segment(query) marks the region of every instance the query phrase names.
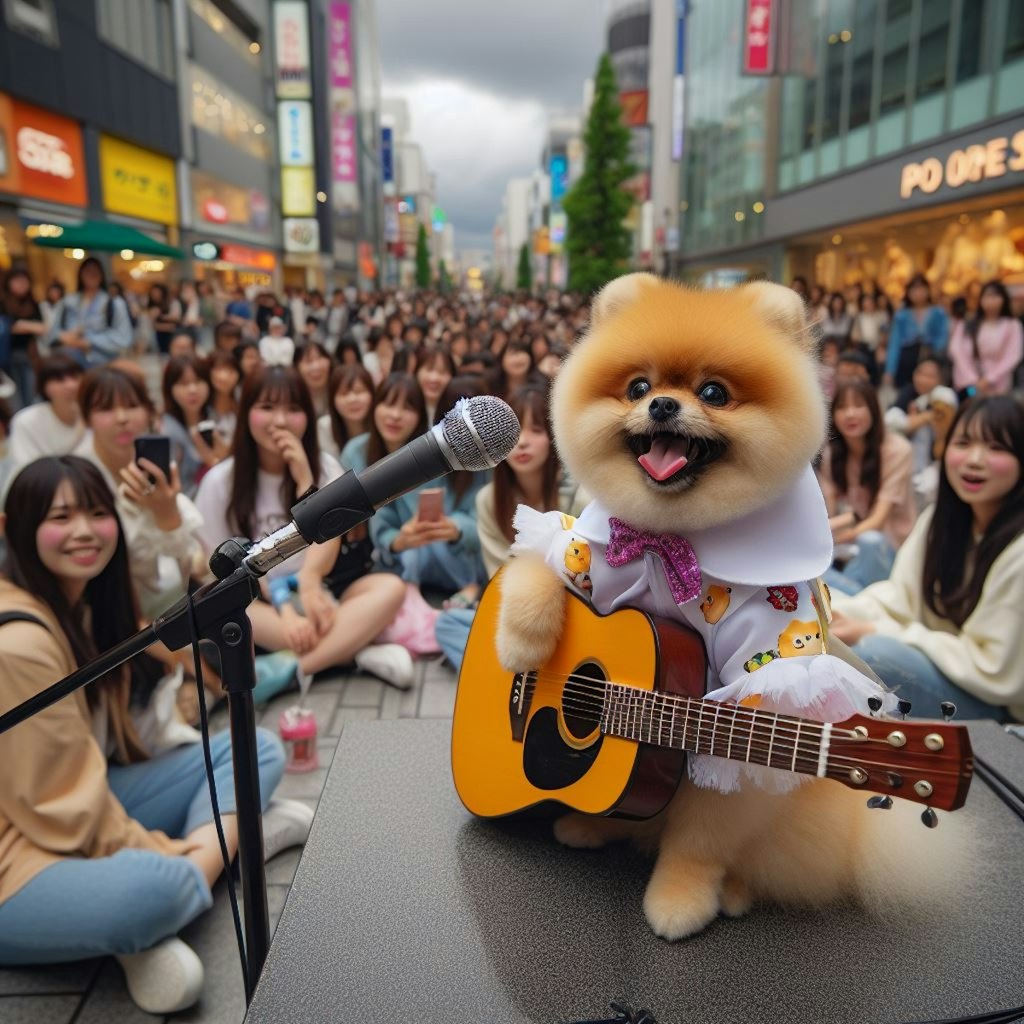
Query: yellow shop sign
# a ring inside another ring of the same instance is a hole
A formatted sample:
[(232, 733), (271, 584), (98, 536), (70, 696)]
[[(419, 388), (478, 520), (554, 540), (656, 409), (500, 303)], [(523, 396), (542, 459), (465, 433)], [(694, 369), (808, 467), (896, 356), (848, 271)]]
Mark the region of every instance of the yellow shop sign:
[(136, 217), (168, 225), (177, 225), (178, 219), (175, 167), (174, 160), (110, 136), (101, 135), (99, 148), (100, 166), (104, 209), (109, 212)]

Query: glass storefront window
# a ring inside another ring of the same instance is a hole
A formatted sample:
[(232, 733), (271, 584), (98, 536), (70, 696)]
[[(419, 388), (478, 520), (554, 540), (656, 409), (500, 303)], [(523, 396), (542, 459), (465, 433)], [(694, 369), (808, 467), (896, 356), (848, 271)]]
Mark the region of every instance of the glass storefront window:
[(919, 37), (915, 94), (918, 99), (940, 92), (944, 92), (946, 84), (951, 11), (951, 0), (930, 0), (921, 6), (921, 24)]
[(963, 82), (971, 79), (981, 73), (985, 26), (991, 16), (992, 0), (975, 0), (963, 4), (961, 10), (960, 31), (956, 67), (956, 82)]
[(203, 69), (195, 65), (191, 65), (192, 96), (192, 123), (198, 127), (229, 142), (263, 161), (267, 161), (270, 157), (272, 140), (265, 115)]

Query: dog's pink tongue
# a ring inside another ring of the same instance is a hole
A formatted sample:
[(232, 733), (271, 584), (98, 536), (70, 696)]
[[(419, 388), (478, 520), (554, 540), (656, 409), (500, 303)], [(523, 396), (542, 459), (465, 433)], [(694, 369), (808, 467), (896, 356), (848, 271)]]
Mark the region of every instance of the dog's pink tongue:
[(653, 442), (649, 452), (639, 457), (639, 462), (652, 478), (660, 482), (667, 479), (684, 468), (688, 461), (684, 453), (686, 443), (680, 438), (657, 437)]

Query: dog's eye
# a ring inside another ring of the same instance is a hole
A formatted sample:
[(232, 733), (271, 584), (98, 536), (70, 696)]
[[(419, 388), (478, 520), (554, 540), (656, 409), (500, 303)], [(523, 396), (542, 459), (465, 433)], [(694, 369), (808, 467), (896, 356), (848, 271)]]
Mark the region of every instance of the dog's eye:
[(630, 383), (627, 393), (630, 400), (637, 401), (646, 395), (652, 389), (650, 384), (645, 378), (638, 378)]
[(713, 381), (704, 384), (698, 393), (700, 400), (706, 404), (716, 407), (723, 407), (728, 403), (729, 397), (727, 392), (723, 385)]

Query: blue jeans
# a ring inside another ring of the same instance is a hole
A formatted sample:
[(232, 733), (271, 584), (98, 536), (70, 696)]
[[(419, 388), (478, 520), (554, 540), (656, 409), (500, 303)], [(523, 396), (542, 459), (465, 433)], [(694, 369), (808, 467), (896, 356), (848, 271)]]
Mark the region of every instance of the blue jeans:
[(870, 633), (853, 647), (854, 653), (864, 660), (888, 686), (892, 687), (899, 697), (908, 699), (913, 703), (912, 717), (939, 718), (941, 714), (939, 706), (941, 701), (951, 701), (957, 706), (957, 719), (994, 719), (1001, 722), (1011, 721), (1005, 707), (990, 705), (969, 694), (948, 679), (923, 652), (893, 637)]
[(879, 531), (866, 531), (857, 537), (855, 541), (859, 552), (840, 569), (829, 568), (824, 575), (823, 579), (830, 588), (845, 594), (856, 594), (872, 583), (887, 579), (890, 575), (896, 552), (885, 536)]
[(437, 641), (443, 652), (454, 667), (457, 674), (460, 670), (476, 609), (456, 608), (440, 612), (435, 624), (435, 633)]
[(408, 549), (400, 554), (401, 576), (404, 581), (422, 586), (431, 586), (444, 591), (455, 592), (472, 583), (479, 583), (484, 577), (482, 561), (478, 555), (472, 556), (456, 553), (447, 542), (435, 542), (422, 547)]
[[(201, 871), (188, 858), (126, 848), (106, 857), (86, 859), (68, 856), (41, 871), (0, 906), (0, 964), (7, 966), (63, 962), (104, 955), (140, 952), (173, 935), (212, 904), (211, 892)], [(161, 830), (173, 837), (184, 837), (213, 818), (201, 744), (189, 744), (143, 763), (108, 767), (108, 784), (129, 815), (147, 828)], [(263, 810), (281, 778), (286, 758), (278, 737), (261, 728), (257, 732), (258, 767)], [(233, 813), (235, 804), (229, 733), (223, 731), (210, 739), (217, 795), (221, 813)]]

